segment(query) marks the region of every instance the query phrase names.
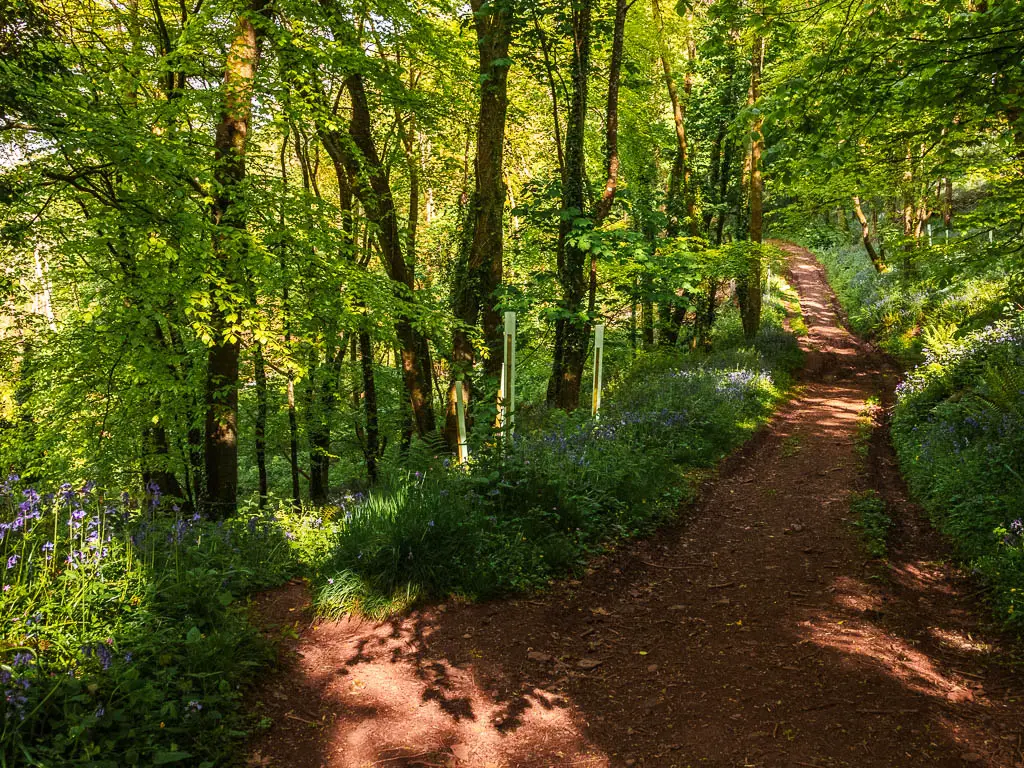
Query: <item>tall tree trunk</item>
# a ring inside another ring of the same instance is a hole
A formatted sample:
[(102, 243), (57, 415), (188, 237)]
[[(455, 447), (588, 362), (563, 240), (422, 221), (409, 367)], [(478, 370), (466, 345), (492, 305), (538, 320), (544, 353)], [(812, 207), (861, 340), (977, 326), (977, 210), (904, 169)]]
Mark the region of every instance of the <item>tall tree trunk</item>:
[[(222, 114), (216, 128), (214, 178), (217, 191), (211, 206), (211, 217), (214, 225), (213, 246), (217, 262), (217, 280), (228, 286), (226, 293), (242, 283), (240, 266), (246, 249), (246, 222), (242, 188), (258, 52), (258, 33), (248, 13), (239, 17), (235, 34), (228, 51), (223, 81)], [(236, 511), (238, 478), (237, 443), (239, 344), (235, 330), (230, 327), (222, 307), (223, 301), (215, 288), (212, 299), (211, 326), (213, 341), (209, 349), (207, 361), (205, 443), (206, 504), (211, 515), (220, 518)], [(261, 13), (265, 0), (253, 0), (250, 12)]]
[(953, 187), (951, 177), (944, 178), (943, 203), (943, 218), (944, 228), (947, 230), (951, 229), (952, 221), (953, 195)]
[(641, 317), (642, 327), (643, 347), (647, 349), (653, 346), (655, 342), (655, 332), (654, 303), (648, 298), (649, 293), (642, 298), (641, 307)]
[[(630, 6), (627, 0), (616, 0), (616, 9), (613, 27), (613, 42), (609, 65), (609, 76), (607, 102), (605, 116), (605, 181), (594, 215), (594, 226), (599, 228), (610, 212), (617, 192), (620, 163), (618, 147), (618, 106), (624, 45), (624, 35), (626, 16)], [(591, 249), (588, 294), (588, 317), (593, 318), (596, 311), (597, 271), (597, 251)], [(589, 338), (590, 329), (588, 325), (587, 334)]]
[(733, 150), (734, 146), (732, 142), (726, 134), (722, 157), (722, 165), (719, 186), (719, 209), (715, 233), (715, 244), (720, 246), (723, 242), (728, 201), (729, 183), (732, 173)]
[(859, 196), (854, 195), (852, 199), (854, 206), (854, 212), (857, 219), (861, 226), (863, 243), (866, 251), (875, 269), (880, 272), (883, 267), (882, 262), (872, 243), (871, 238), (870, 224), (862, 208)]
[(709, 188), (712, 192), (715, 209), (705, 207), (703, 213), (704, 230), (710, 235), (712, 231), (712, 223), (721, 215), (720, 211), (716, 210), (722, 201), (718, 199), (717, 195), (722, 174), (723, 153), (728, 125), (724, 119), (720, 124), (711, 150), (709, 180)]
[(477, 356), (467, 333), (480, 319), (488, 354), (484, 368), (489, 375), (496, 376), (501, 368), (501, 319), (496, 308), (496, 294), (503, 277), (503, 212), (507, 193), (503, 173), (504, 145), (508, 104), (507, 83), (513, 14), (510, 0), (489, 1), (471, 0), (477, 41), (480, 103), (476, 126), (475, 187), (469, 202), (466, 258), (453, 292), (455, 316), (462, 325), (453, 331), (452, 375), (447, 392), (445, 435), (450, 449), (455, 450), (458, 441), (457, 430), (455, 381), (463, 380), (463, 397), (467, 412), (473, 394), (470, 376)]
[[(352, 114), (349, 130), (349, 140), (331, 143), (345, 163), (349, 176), (355, 183), (354, 192), (361, 202), (368, 219), (375, 224), (384, 267), (391, 280), (399, 286), (398, 292), (402, 302), (411, 305), (415, 300), (414, 272), (405, 259), (391, 187), (377, 151), (372, 132), (372, 121), (361, 73), (347, 77), (345, 83), (351, 99)], [(410, 310), (402, 308), (394, 323), (401, 350), (402, 375), (417, 434), (423, 437), (436, 431), (433, 403), (432, 369), (429, 363), (429, 349), (422, 333), (413, 326)], [(329, 153), (333, 150), (325, 143)]]
[[(396, 121), (404, 153), (409, 186), (407, 233), (406, 241), (409, 257), (408, 262), (415, 268), (417, 257), (417, 235), (419, 219), (420, 197), (420, 160), (419, 139), (414, 115), (407, 122), (399, 112), (396, 117)], [(413, 86), (413, 77), (410, 73), (410, 90)]]
[(254, 362), (255, 385), (257, 405), (255, 423), (255, 448), (258, 477), (259, 509), (265, 508), (269, 496), (266, 460), (266, 432), (268, 408), (267, 393), (267, 381), (263, 349), (263, 344), (257, 341), (255, 345)]
[[(760, 245), (763, 238), (763, 216), (761, 159), (764, 142), (762, 131), (762, 119), (759, 113), (754, 117), (751, 128), (749, 164), (750, 169), (748, 194), (749, 208), (749, 241)], [(751, 342), (756, 335), (760, 325), (762, 297), (761, 290), (762, 265), (759, 253), (754, 253), (749, 260), (745, 274), (737, 281), (737, 295), (741, 309), (742, 323), (746, 339)], [(752, 45), (750, 86), (748, 104), (755, 105), (760, 96), (761, 78), (765, 52), (765, 38), (759, 35)]]
[(291, 483), (292, 505), (293, 509), (297, 510), (301, 509), (301, 497), (299, 465), (298, 458), (298, 428), (294, 378), (289, 372), (286, 387), (286, 399), (288, 415), (289, 433), (289, 455), (291, 475)]
[(574, 0), (572, 8), (573, 49), (571, 70), (572, 94), (565, 138), (565, 176), (562, 187), (562, 211), (557, 248), (557, 272), (562, 291), (562, 315), (556, 322), (556, 346), (548, 397), (550, 403), (564, 410), (572, 411), (578, 406), (581, 382), (588, 344), (588, 323), (585, 317), (587, 285), (584, 269), (586, 254), (571, 235), (576, 225), (576, 219), (584, 216), (586, 199), (585, 150), (584, 146), (588, 95), (591, 36), (591, 0)]
[(565, 160), (563, 144), (561, 133), (561, 117), (558, 99), (558, 90), (555, 80), (555, 69), (553, 64), (547, 36), (540, 23), (535, 4), (530, 4), (535, 29), (540, 43), (552, 106), (554, 136), (559, 174), (559, 179), (564, 179), (565, 167)]
[[(698, 235), (698, 224), (696, 219), (695, 198), (692, 194), (688, 145), (685, 123), (687, 105), (681, 100), (672, 68), (669, 48), (665, 36), (663, 15), (658, 0), (651, 0), (662, 69), (672, 108), (676, 142), (676, 153), (671, 173), (667, 206), (669, 218), (668, 233), (670, 237), (677, 236), (682, 228), (680, 219), (684, 213), (687, 220), (687, 230), (692, 237)], [(692, 88), (692, 76), (688, 71), (685, 77), (684, 91), (688, 97)], [(689, 53), (693, 43), (688, 29), (686, 44)]]

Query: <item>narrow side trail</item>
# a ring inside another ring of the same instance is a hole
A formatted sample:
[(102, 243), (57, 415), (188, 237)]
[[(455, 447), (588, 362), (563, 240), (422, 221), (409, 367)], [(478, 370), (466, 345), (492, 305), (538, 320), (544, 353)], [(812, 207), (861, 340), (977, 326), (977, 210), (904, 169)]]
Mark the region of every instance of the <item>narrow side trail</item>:
[[(944, 547), (906, 499), (882, 428), (867, 442), (862, 423), (871, 396), (888, 400), (896, 377), (881, 357), (842, 328), (821, 268), (807, 251), (785, 244), (808, 328), (807, 363), (801, 391), (745, 450), (728, 460), (688, 520), (599, 561), (583, 580), (568, 582), (543, 597), (468, 606), (436, 606), (387, 623), (315, 621), (308, 613), (307, 594), (299, 583), (274, 594), (260, 604), (267, 626), (298, 625), (284, 668), (260, 690), (257, 708), (274, 723), (251, 748), (250, 764), (291, 768), (589, 766), (780, 766), (810, 768), (906, 766), (1024, 766), (1024, 679), (1004, 666), (1012, 652), (986, 625), (971, 584), (943, 561)], [(881, 493), (897, 523), (887, 563), (868, 559), (850, 520), (849, 494), (872, 487)]]

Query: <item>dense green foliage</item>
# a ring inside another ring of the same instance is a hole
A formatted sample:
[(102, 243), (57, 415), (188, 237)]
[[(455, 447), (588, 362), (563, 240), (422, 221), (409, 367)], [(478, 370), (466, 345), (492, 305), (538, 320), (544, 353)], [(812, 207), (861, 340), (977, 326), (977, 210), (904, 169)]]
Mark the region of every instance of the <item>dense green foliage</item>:
[(908, 482), (930, 511), (940, 528), (950, 535), (962, 556), (990, 582), (999, 617), (1020, 627), (1024, 610), (1024, 523), (1020, 520), (1024, 511), (1024, 321), (1019, 317), (1013, 321), (1003, 321), (932, 350), (902, 385), (893, 418), (893, 435)]
[(811, 247), (823, 262), (830, 282), (847, 312), (851, 325), (856, 331), (873, 336), (883, 349), (908, 367), (923, 362), (925, 349), (941, 349), (944, 345), (973, 331), (979, 330), (1004, 317), (1020, 295), (1020, 285), (1010, 281), (1015, 258), (989, 246), (984, 237), (943, 241), (915, 256), (912, 273), (899, 265), (880, 273), (872, 267), (861, 245), (847, 243), (842, 233), (828, 229), (802, 233), (801, 239)]

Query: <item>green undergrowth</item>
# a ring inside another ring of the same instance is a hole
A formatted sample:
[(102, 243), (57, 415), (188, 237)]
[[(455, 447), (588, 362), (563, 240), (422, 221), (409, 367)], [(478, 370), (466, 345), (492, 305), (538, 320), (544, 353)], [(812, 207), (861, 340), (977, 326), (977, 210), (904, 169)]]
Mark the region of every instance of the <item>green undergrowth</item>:
[(825, 268), (830, 283), (856, 332), (876, 340), (883, 349), (908, 367), (922, 363), (926, 349), (943, 345), (1005, 317), (1007, 305), (1013, 305), (1016, 282), (1012, 274), (1019, 269), (1005, 263), (998, 253), (990, 252), (983, 241), (955, 240), (948, 243), (935, 240), (932, 248), (921, 246), (912, 253), (888, 254), (886, 269), (879, 273), (871, 263), (862, 244), (849, 242), (835, 234), (808, 231), (799, 239), (811, 249)]
[(900, 387), (893, 419), (893, 439), (911, 490), (924, 504), (938, 527), (951, 538), (961, 559), (970, 565), (990, 586), (993, 603), (999, 617), (1019, 630), (1024, 629), (1024, 462), (1024, 323), (1019, 317), (972, 334), (937, 353), (929, 354), (926, 362), (914, 370)]
[(1024, 630), (1024, 422), (1024, 321), (1019, 307), (1024, 303), (1019, 255), (979, 237), (957, 239), (890, 256), (893, 266), (882, 274), (875, 271), (860, 245), (845, 245), (818, 232), (807, 236), (818, 241), (815, 253), (825, 266), (832, 284), (856, 331), (872, 337), (911, 369), (899, 387), (892, 415), (892, 439), (912, 494), (924, 505), (936, 527), (949, 537), (960, 560), (984, 580), (997, 616), (1018, 631)]
[(140, 500), (106, 497), (95, 488), (64, 485), (45, 494), (10, 476), (0, 489), (0, 766), (90, 766), (110, 768), (175, 764), (210, 768), (228, 763), (234, 742), (246, 733), (242, 707), (243, 686), (271, 661), (271, 650), (248, 621), (244, 595), (279, 583), (295, 572), (296, 562), (284, 528), (273, 516), (246, 513), (227, 523), (215, 523), (160, 503), (156, 489)]

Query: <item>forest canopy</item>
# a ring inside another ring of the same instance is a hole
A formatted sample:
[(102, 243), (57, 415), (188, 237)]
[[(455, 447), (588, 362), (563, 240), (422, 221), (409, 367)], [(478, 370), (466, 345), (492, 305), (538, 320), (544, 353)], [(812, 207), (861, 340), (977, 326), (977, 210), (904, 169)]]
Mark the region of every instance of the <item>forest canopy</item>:
[(632, 347), (706, 345), (721, 287), (733, 280), (749, 339), (757, 331), (764, 254), (731, 245), (763, 241), (765, 212), (780, 232), (811, 215), (853, 216), (879, 269), (893, 259), (913, 260), (928, 232), (1000, 230), (1004, 237), (969, 260), (991, 260), (1020, 247), (1022, 16), (1017, 2), (679, 2), (472, 3), (194, 2), (48, 4), (32, 0), (4, 0), (0, 33), (0, 123), (6, 156), (2, 179), (4, 273), (2, 463), (27, 474), (159, 485), (166, 493), (224, 515), (253, 493), (326, 501), (331, 488), (376, 478), (380, 459), (416, 440), (435, 449), (456, 444), (454, 381), (461, 380), (471, 425), (493, 423), (502, 352), (502, 312), (518, 311), (523, 407), (542, 401), (570, 412), (578, 406), (594, 323), (605, 322)]

